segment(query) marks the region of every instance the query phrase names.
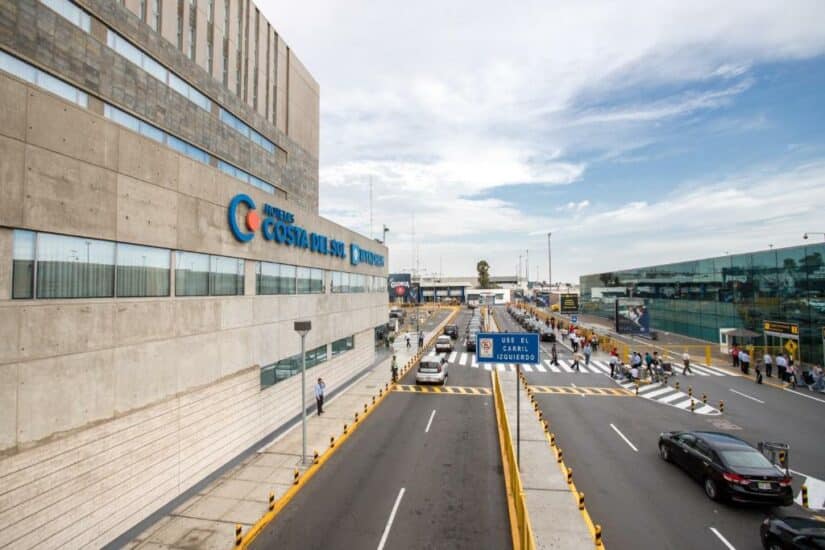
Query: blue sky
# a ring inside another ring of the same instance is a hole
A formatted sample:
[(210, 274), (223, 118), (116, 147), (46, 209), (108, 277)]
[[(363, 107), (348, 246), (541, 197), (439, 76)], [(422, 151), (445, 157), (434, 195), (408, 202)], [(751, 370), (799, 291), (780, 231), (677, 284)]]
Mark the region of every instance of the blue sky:
[(383, 222), (389, 226), (390, 268), (456, 275), (472, 273), (477, 259), (487, 259), (494, 274), (513, 274), (520, 256), (531, 250), (531, 278), (547, 278), (546, 231), (553, 231), (553, 279), (571, 281), (587, 273), (801, 243), (803, 231), (825, 231), (825, 109), (825, 2), (795, 0), (786, 3), (731, 0), (727, 2), (521, 2), (516, 10), (496, 2), (455, 0), (448, 9), (434, 0), (400, 4), (366, 0), (343, 3), (324, 0), (301, 4), (280, 0), (264, 3), (264, 11), (321, 85), (321, 213), (356, 230), (370, 233), (366, 211), (371, 181), (374, 189), (374, 235)]

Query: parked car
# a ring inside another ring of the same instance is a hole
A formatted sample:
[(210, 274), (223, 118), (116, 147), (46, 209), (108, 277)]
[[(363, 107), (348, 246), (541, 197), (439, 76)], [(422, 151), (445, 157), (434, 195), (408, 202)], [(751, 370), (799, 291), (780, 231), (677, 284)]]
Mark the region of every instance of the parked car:
[(744, 440), (726, 433), (703, 431), (673, 431), (660, 434), (658, 446), (661, 458), (676, 464), (702, 483), (706, 494), (712, 500), (726, 500), (787, 506), (793, 503), (792, 479)]
[(447, 363), (441, 361), (438, 357), (426, 356), (419, 363), (416, 373), (416, 383), (420, 384), (425, 383), (446, 384), (446, 379), (448, 375), (447, 370)]
[(825, 549), (825, 521), (822, 516), (813, 513), (799, 506), (784, 508), (776, 508), (764, 519), (760, 528), (761, 541), (764, 549), (769, 550)]
[(453, 346), (451, 337), (447, 335), (442, 335), (437, 338), (435, 346), (435, 350), (437, 353), (441, 353), (445, 352), (448, 353), (453, 351)]
[(469, 331), (465, 339), (465, 350), (467, 351), (476, 352), (476, 340), (477, 332)]

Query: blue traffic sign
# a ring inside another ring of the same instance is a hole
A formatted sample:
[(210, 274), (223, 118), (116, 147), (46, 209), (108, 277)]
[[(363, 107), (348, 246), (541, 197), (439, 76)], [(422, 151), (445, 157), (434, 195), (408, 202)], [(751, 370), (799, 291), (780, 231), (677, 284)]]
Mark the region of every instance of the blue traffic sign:
[(571, 315), (571, 322), (573, 323), (577, 323), (577, 315)]
[(540, 363), (539, 344), (539, 335), (534, 333), (479, 333), (477, 337), (476, 356), (478, 363), (507, 363), (536, 364)]

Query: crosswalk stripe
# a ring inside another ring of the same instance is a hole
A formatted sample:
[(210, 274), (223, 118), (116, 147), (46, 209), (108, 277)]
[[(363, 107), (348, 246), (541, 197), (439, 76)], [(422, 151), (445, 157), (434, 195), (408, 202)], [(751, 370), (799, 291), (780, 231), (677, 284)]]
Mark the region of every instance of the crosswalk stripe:
[(673, 404), (674, 407), (682, 409), (686, 409), (690, 407), (691, 401), (696, 401), (692, 398), (687, 399), (687, 400), (676, 403)]
[(701, 365), (702, 368), (708, 371), (712, 374), (719, 376), (737, 376), (718, 368), (707, 365)]
[(651, 399), (657, 396), (672, 392), (674, 390), (669, 387), (661, 387), (658, 389), (645, 393), (644, 397)]
[(471, 363), (471, 367), (474, 368), (478, 368), (477, 358), (475, 354), (473, 353), (471, 356), (472, 361)]
[(724, 375), (710, 370), (706, 367), (703, 367), (695, 365), (691, 365), (691, 370), (695, 370), (698, 374), (706, 376), (714, 375), (715, 376), (724, 376)]
[(601, 361), (597, 361), (591, 360), (591, 366), (594, 366), (607, 375), (610, 371), (609, 366), (603, 362)]
[(532, 372), (532, 370), (531, 366), (526, 364), (522, 364), (521, 367), (522, 370), (526, 372)]
[(457, 352), (453, 351), (449, 356), (448, 362), (452, 363), (455, 362), (457, 356)]
[(545, 368), (543, 367), (541, 363), (539, 363), (535, 365), (535, 369), (536, 368), (538, 372), (542, 372), (543, 373), (547, 372)]
[(466, 352), (462, 352), (460, 358), (460, 364), (465, 365), (466, 363), (467, 358), (467, 354)]
[(712, 407), (703, 404), (700, 408), (699, 408), (694, 411), (698, 414), (708, 414), (715, 411), (716, 410)]
[(558, 373), (562, 371), (560, 368), (552, 364), (553, 363), (549, 360), (545, 360), (545, 364), (550, 371), (554, 373)]
[(558, 362), (560, 367), (561, 367), (564, 372), (569, 373), (573, 372), (572, 368), (567, 364), (567, 360), (559, 360)]
[(645, 394), (650, 391), (655, 389), (657, 386), (653, 384), (648, 384), (646, 385), (640, 386), (639, 391), (640, 394)]
[(670, 403), (671, 401), (675, 401), (675, 400), (685, 396), (687, 395), (683, 392), (676, 392), (656, 400), (662, 403)]
[(484, 364), (484, 369), (488, 371), (491, 371), (492, 368), (490, 364)]
[(502, 372), (506, 371), (506, 368), (504, 364), (500, 363), (496, 363), (496, 367), (499, 372)]

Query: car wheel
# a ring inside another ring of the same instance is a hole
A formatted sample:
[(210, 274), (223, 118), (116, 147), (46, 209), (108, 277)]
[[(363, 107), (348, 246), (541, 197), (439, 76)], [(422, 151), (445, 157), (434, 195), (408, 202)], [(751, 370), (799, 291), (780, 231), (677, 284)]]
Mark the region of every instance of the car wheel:
[(719, 493), (719, 489), (717, 484), (711, 477), (706, 477), (704, 481), (704, 489), (706, 494), (710, 499), (714, 501), (718, 501), (720, 497)]
[(780, 542), (775, 539), (777, 538), (771, 537), (768, 542), (767, 547), (768, 550), (783, 550), (783, 548)]
[(664, 443), (660, 443), (659, 446), (659, 453), (662, 459), (666, 461), (667, 462), (671, 462), (671, 459), (667, 445)]

